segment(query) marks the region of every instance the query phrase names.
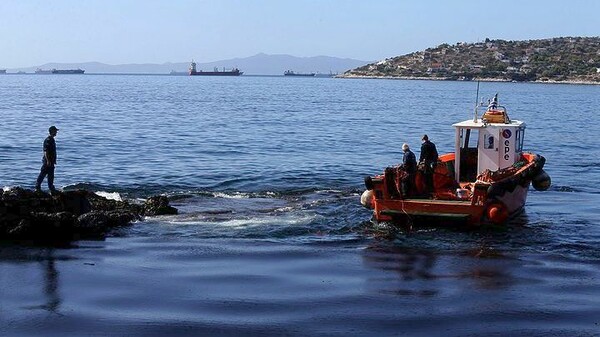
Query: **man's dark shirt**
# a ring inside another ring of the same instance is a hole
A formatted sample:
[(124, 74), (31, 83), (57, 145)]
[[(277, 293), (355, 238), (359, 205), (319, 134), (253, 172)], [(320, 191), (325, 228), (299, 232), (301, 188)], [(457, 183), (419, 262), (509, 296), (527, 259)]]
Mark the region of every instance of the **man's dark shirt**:
[(52, 136), (48, 136), (45, 140), (43, 145), (43, 149), (46, 154), (43, 159), (45, 160), (46, 156), (47, 156), (50, 161), (51, 164), (56, 164), (56, 157), (57, 159), (56, 150), (56, 144), (54, 139)]
[(424, 161), (426, 163), (436, 163), (438, 160), (438, 153), (436, 147), (433, 143), (428, 140), (424, 142), (423, 143), (421, 147), (420, 158), (419, 160), (420, 162)]
[(408, 174), (412, 174), (416, 173), (417, 166), (416, 157), (412, 151), (408, 150), (403, 154), (403, 165), (405, 170)]

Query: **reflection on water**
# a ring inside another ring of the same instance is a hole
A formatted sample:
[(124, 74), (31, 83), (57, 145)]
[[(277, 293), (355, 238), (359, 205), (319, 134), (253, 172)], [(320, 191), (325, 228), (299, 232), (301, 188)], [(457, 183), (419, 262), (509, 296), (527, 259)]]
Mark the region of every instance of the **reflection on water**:
[(431, 251), (422, 251), (415, 249), (391, 246), (385, 246), (373, 245), (364, 250), (363, 259), (367, 266), (383, 270), (394, 272), (397, 276), (395, 281), (389, 279), (383, 280), (380, 279), (372, 280), (371, 285), (385, 288), (378, 290), (383, 293), (388, 293), (401, 296), (426, 296), (424, 297), (436, 296), (439, 292), (435, 284), (427, 281), (432, 280), (437, 278), (434, 269), (437, 258), (436, 254)]
[(45, 261), (43, 262), (44, 266), (44, 291), (46, 298), (46, 303), (43, 307), (50, 312), (57, 313), (61, 302), (60, 295), (58, 291), (59, 281), (59, 273), (55, 265), (55, 259), (53, 255), (53, 249), (46, 249)]
[(511, 268), (519, 268), (520, 264), (514, 257), (504, 255), (487, 246), (481, 246), (466, 250), (438, 252), (434, 250), (402, 246), (389, 242), (383, 242), (379, 241), (366, 248), (363, 253), (363, 261), (367, 267), (394, 273), (395, 277), (391, 278), (373, 280), (372, 285), (378, 284), (384, 288), (379, 291), (401, 295), (434, 296), (442, 294), (450, 288), (466, 281), (475, 289), (484, 290), (491, 290), (508, 289), (516, 282), (511, 273)]
[(365, 260), (380, 269), (394, 271), (398, 273), (403, 281), (426, 280), (435, 278), (432, 271), (436, 261), (436, 255), (430, 251), (420, 251), (416, 249), (390, 246), (385, 247), (375, 246), (365, 250)]
[[(38, 298), (44, 303), (37, 305), (22, 306), (23, 309), (32, 310), (41, 309), (53, 314), (61, 315), (59, 311), (62, 300), (59, 292), (60, 282), (59, 278), (60, 274), (56, 265), (57, 261), (55, 248), (21, 248), (8, 246), (1, 249), (3, 254), (0, 254), (0, 263), (15, 262), (19, 265), (28, 266), (40, 266), (32, 269), (36, 273), (26, 279), (17, 279), (12, 281), (17, 283), (11, 285), (20, 288), (23, 284), (20, 282), (24, 282), (32, 288), (28, 290), (22, 290), (30, 294), (37, 293), (44, 294)], [(41, 276), (39, 282), (36, 278), (37, 274)], [(28, 263), (35, 260), (33, 265)]]

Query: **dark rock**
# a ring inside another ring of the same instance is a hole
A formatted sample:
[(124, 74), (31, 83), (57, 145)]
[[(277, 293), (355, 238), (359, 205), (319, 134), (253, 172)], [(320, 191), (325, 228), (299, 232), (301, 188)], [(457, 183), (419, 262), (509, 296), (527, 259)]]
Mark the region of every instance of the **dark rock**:
[(105, 213), (109, 220), (108, 224), (111, 228), (125, 226), (136, 220), (142, 219), (139, 215), (129, 212), (121, 210), (116, 210), (112, 211), (109, 211)]
[(30, 219), (15, 219), (19, 221), (18, 222), (15, 226), (7, 226), (7, 233), (11, 235), (16, 238), (23, 237), (27, 236), (32, 230), (31, 222)]
[(91, 193), (87, 191), (83, 190), (76, 190), (74, 191), (68, 191), (60, 193), (57, 197), (60, 201), (62, 208), (78, 216), (90, 212), (92, 208), (89, 198)]
[(143, 215), (143, 207), (140, 205), (130, 203), (127, 201), (119, 201), (105, 198), (95, 194), (95, 193), (88, 192), (89, 194), (87, 197), (90, 203), (92, 210), (98, 210), (107, 211), (120, 210), (130, 212), (138, 216)]
[(31, 190), (28, 190), (18, 186), (17, 187), (13, 187), (5, 191), (2, 195), (2, 199), (5, 200), (15, 200), (30, 199), (34, 198), (37, 194), (37, 193)]
[(177, 214), (177, 209), (169, 205), (169, 199), (165, 196), (155, 196), (148, 199), (147, 200), (144, 205), (144, 215), (150, 216), (163, 215), (170, 215)]
[(8, 234), (14, 239), (24, 239), (42, 241), (48, 241), (63, 240), (69, 237), (73, 231), (74, 217), (72, 213), (68, 212), (49, 213), (43, 212), (33, 212), (27, 217), (21, 218), (17, 224), (8, 230)]
[(0, 240), (32, 240), (38, 242), (67, 242), (73, 240), (92, 238), (104, 238), (111, 229), (128, 225), (133, 221), (141, 219), (142, 215), (176, 214), (177, 210), (169, 205), (167, 198), (162, 196), (151, 197), (145, 206), (130, 203), (126, 201), (109, 200), (89, 191), (82, 190), (64, 191), (53, 196), (43, 192), (37, 192), (17, 187), (3, 191), (0, 195)]
[(75, 227), (78, 233), (81, 237), (94, 238), (104, 237), (107, 232), (116, 227), (125, 226), (140, 218), (133, 213), (121, 210), (115, 210), (113, 211), (93, 211), (80, 215), (75, 222)]
[(76, 219), (75, 226), (79, 235), (83, 237), (103, 237), (109, 229), (109, 217), (102, 211), (94, 211), (81, 215)]

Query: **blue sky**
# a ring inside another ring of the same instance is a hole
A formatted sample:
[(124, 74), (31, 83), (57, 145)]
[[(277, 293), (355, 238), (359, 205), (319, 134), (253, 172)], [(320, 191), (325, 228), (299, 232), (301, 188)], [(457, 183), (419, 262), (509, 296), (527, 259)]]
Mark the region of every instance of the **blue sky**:
[(259, 53), (310, 56), (323, 55), (368, 60), (377, 60), (413, 52), (444, 43), (475, 42), (487, 38), (513, 40), (533, 39), (564, 36), (600, 36), (600, 1), (591, 0), (547, 1), (530, 0), (477, 1), (379, 0), (364, 1), (348, 0), (253, 0), (143, 0), (0, 0), (0, 69), (33, 66), (49, 62), (78, 62), (97, 61), (109, 64), (183, 62), (193, 58), (200, 62), (250, 56)]

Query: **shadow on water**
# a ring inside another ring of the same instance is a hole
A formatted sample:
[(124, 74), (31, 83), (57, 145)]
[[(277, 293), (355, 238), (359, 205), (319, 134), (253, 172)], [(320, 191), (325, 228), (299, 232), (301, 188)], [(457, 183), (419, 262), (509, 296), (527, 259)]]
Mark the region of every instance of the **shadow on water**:
[[(537, 271), (546, 264), (537, 261), (566, 261), (570, 264), (581, 265), (595, 264), (600, 256), (594, 244), (599, 238), (597, 227), (584, 215), (576, 216), (554, 206), (541, 213), (523, 211), (504, 226), (488, 226), (472, 229), (458, 227), (398, 226), (388, 223), (374, 224), (367, 222), (363, 223), (364, 234), (374, 238), (362, 255), (366, 267), (385, 272), (387, 278), (394, 278), (396, 283), (382, 283), (378, 291), (399, 295), (426, 296), (435, 296), (462, 283), (461, 288), (468, 287), (481, 290), (518, 289), (529, 284), (545, 284), (544, 276), (534, 273), (523, 273), (523, 268), (532, 268)], [(591, 209), (588, 204), (578, 205), (584, 211)], [(555, 273), (562, 275), (559, 267)], [(563, 192), (562, 188), (556, 192)]]
[(55, 260), (52, 249), (48, 248), (49, 249), (45, 249), (45, 253), (44, 260), (40, 262), (44, 265), (44, 292), (46, 299), (46, 303), (39, 307), (52, 313), (58, 314), (60, 308), (61, 300), (59, 292), (59, 273), (57, 269), (56, 270)]
[(482, 290), (494, 290), (507, 289), (530, 281), (526, 277), (514, 275), (522, 268), (524, 256), (546, 253), (547, 246), (557, 243), (552, 233), (548, 233), (548, 225), (533, 222), (526, 212), (522, 212), (505, 226), (486, 226), (477, 228), (425, 226), (400, 226), (390, 223), (375, 224), (369, 221), (361, 223), (364, 235), (372, 238), (362, 255), (363, 261), (367, 267), (384, 272), (387, 282), (375, 279), (373, 285), (381, 284), (380, 292), (404, 296), (437, 296), (441, 293), (462, 284), (461, 288), (466, 286)]
[[(62, 301), (60, 293), (60, 274), (56, 263), (65, 259), (56, 256), (56, 249), (49, 247), (38, 248), (26, 247), (6, 246), (0, 248), (2, 252), (0, 255), (0, 261), (4, 263), (15, 263), (22, 264), (34, 262), (40, 267), (42, 278), (40, 285), (42, 290), (44, 303), (37, 305), (23, 307), (23, 309), (30, 310), (43, 310), (49, 313), (61, 316), (60, 309)], [(29, 280), (30, 284), (38, 283), (34, 280)]]
[(378, 291), (402, 296), (436, 296), (457, 286), (466, 283), (478, 289), (493, 290), (509, 288), (517, 282), (510, 271), (520, 264), (518, 251), (508, 249), (504, 246), (506, 242), (498, 237), (483, 237), (470, 232), (463, 232), (444, 229), (428, 229), (409, 232), (397, 231), (393, 239), (380, 236), (369, 244), (362, 254), (363, 262), (367, 267), (382, 271), (388, 276), (382, 280), (375, 279), (373, 284), (376, 288), (381, 283)]

